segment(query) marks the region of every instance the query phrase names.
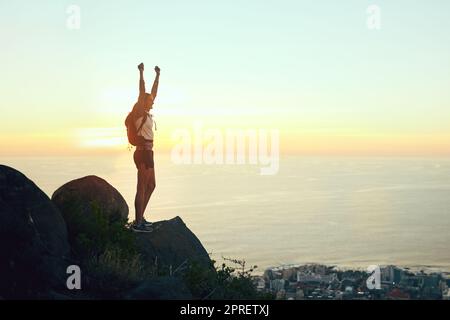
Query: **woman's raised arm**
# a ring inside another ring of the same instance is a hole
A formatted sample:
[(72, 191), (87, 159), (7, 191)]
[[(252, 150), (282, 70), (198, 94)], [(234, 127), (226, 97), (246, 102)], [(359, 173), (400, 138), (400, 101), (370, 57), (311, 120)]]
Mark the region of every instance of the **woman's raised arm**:
[(157, 66), (155, 66), (155, 70), (156, 74), (154, 82), (152, 88), (151, 93), (153, 100), (156, 98), (158, 89), (160, 73), (160, 68)]
[(140, 72), (139, 89), (139, 94), (138, 101), (143, 101), (143, 100), (145, 97), (146, 89), (145, 89), (144, 70), (144, 64), (142, 63), (138, 65), (138, 68)]

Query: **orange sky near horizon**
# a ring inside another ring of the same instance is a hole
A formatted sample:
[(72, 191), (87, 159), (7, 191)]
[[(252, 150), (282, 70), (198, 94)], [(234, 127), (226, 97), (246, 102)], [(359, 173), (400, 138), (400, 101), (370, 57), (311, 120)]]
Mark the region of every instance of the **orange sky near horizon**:
[[(311, 133), (304, 133), (287, 130), (280, 130), (280, 155), (353, 156), (450, 156), (450, 135), (404, 134), (393, 135), (381, 134)], [(61, 156), (127, 154), (128, 150), (125, 127), (115, 128), (96, 128), (67, 132), (63, 130), (59, 132), (38, 134), (4, 135), (0, 138), (0, 157), (17, 156)], [(155, 145), (155, 152), (170, 153), (173, 147), (181, 141), (172, 139), (173, 130), (161, 129), (156, 132)], [(194, 128), (185, 126), (192, 134), (192, 139), (195, 139)], [(203, 145), (207, 146), (210, 141), (202, 139)], [(220, 129), (225, 140), (225, 129)], [(210, 127), (205, 126), (205, 130)]]

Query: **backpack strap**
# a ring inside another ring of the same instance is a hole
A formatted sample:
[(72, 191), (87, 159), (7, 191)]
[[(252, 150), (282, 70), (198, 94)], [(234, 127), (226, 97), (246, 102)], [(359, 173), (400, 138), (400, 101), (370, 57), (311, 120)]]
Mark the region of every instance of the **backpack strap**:
[(139, 132), (142, 128), (146, 121), (148, 116), (147, 112), (145, 116), (143, 116), (143, 119), (138, 129), (137, 128), (137, 133), (139, 133)]

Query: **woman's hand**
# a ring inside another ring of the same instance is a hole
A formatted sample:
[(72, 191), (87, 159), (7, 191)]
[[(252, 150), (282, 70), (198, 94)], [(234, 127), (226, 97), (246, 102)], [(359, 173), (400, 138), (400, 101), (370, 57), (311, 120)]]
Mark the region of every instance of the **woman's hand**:
[(144, 70), (144, 64), (142, 63), (138, 65), (138, 67), (139, 71), (143, 72)]
[(157, 66), (156, 65), (154, 69), (155, 71), (159, 76), (160, 72), (160, 68)]

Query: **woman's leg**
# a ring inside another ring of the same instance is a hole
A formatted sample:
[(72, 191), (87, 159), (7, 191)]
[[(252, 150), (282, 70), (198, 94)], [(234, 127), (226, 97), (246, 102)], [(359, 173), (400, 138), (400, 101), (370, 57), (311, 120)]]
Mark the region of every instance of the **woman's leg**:
[(151, 173), (150, 171), (154, 169), (147, 169), (143, 163), (138, 166), (137, 181), (137, 189), (135, 199), (135, 219), (136, 223), (140, 223), (143, 217), (147, 201), (147, 193), (148, 183)]
[(155, 172), (154, 168), (147, 169), (148, 171), (147, 182), (146, 186), (145, 195), (144, 207), (143, 212), (145, 212), (145, 208), (146, 209), (149, 202), (151, 196), (156, 186)]

